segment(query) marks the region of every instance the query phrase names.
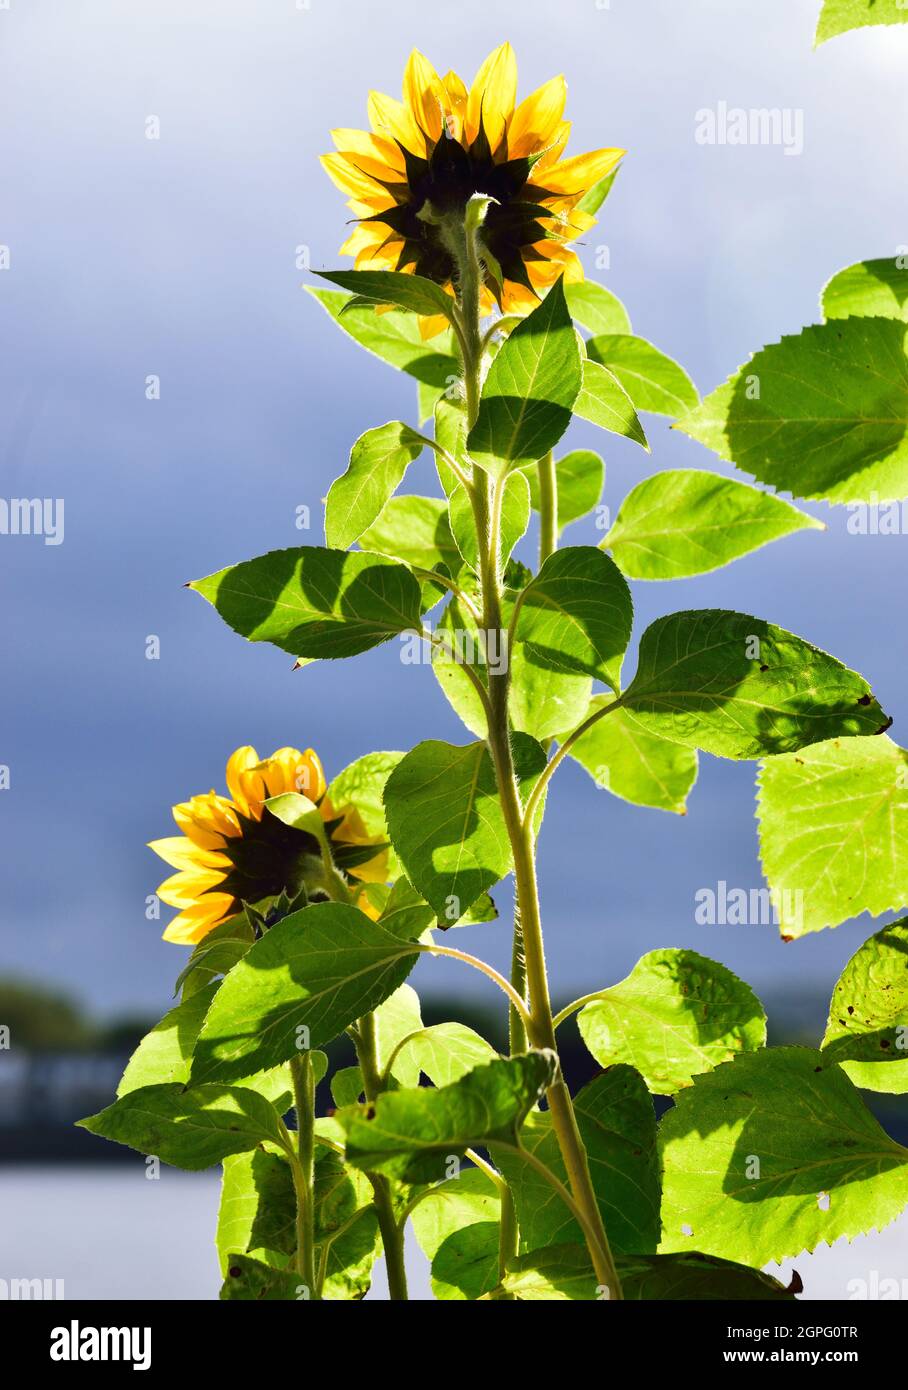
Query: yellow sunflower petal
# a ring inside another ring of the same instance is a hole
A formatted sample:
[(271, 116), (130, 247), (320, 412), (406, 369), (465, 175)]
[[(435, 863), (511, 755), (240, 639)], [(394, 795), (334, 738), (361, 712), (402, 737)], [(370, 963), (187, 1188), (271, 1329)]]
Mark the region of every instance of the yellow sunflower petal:
[(377, 250), (384, 242), (387, 236), (387, 228), (381, 224), (369, 222), (357, 225), (339, 249), (340, 254), (357, 256), (364, 252)]
[(506, 279), (503, 287), (502, 302), (502, 311), (506, 314), (524, 315), (538, 306), (539, 298), (532, 290), (521, 284)]
[(203, 902), (185, 910), (172, 919), (163, 933), (163, 939), (180, 944), (195, 944), (204, 937), (231, 914), (235, 906), (235, 900), (228, 894), (208, 894)]
[(406, 167), (403, 153), (395, 142), (385, 137), (368, 132), (350, 128), (340, 128), (330, 131), (338, 152), (346, 155), (360, 157), (384, 168), (385, 172), (382, 176), (394, 180), (395, 176), (404, 176)]
[(534, 175), (538, 180), (538, 171), (549, 168), (561, 158), (568, 142), (572, 126), (571, 121), (561, 120), (549, 140), (549, 148), (539, 159), (534, 166)]
[(482, 122), (491, 150), (495, 151), (504, 137), (507, 124), (514, 110), (517, 88), (517, 65), (515, 55), (510, 43), (504, 43), (491, 53), (479, 68), (469, 93), (466, 106), (464, 131), (467, 142), (475, 140)]
[(254, 747), (247, 745), (235, 750), (228, 760), (226, 767), (226, 784), (233, 800), (241, 813), (248, 816), (250, 812), (244, 786), (243, 777), (248, 770), (257, 766), (260, 760)]
[(554, 242), (538, 243), (534, 249), (543, 259), (535, 259), (527, 262), (528, 274), (532, 284), (538, 290), (547, 290), (562, 276), (566, 284), (577, 283), (584, 279), (582, 265), (574, 252)]
[(363, 889), (354, 897), (354, 905), (369, 918), (376, 920), (381, 916), (381, 909), (373, 903), (370, 898), (367, 891)]
[(424, 156), (426, 152), (426, 141), (411, 112), (402, 103), (387, 95), (374, 91), (369, 93), (368, 102), (368, 113), (373, 132), (385, 138), (399, 141), (408, 151), (419, 156)]
[(226, 875), (222, 872), (208, 871), (204, 872), (180, 872), (172, 876), (159, 885), (156, 891), (159, 898), (168, 905), (184, 909), (191, 907), (199, 901), (204, 894), (224, 881)]
[(424, 341), (434, 338), (450, 326), (448, 318), (444, 315), (420, 316), (419, 323), (420, 337)]
[(223, 850), (228, 839), (238, 836), (241, 832), (235, 809), (231, 802), (215, 793), (192, 797), (189, 801), (175, 805), (172, 809), (174, 819), (179, 829), (196, 845), (207, 850)]
[(415, 121), (432, 143), (437, 142), (442, 133), (443, 115), (446, 103), (446, 91), (434, 67), (422, 53), (414, 48), (409, 57), (404, 74), (403, 85), (404, 101)]
[(467, 89), (462, 79), (454, 71), (449, 71), (442, 80), (447, 99), (446, 106), (448, 133), (450, 137), (459, 141), (461, 139), (468, 95)]
[(148, 847), (152, 850), (168, 864), (177, 869), (193, 871), (205, 868), (210, 869), (229, 866), (230, 861), (227, 855), (215, 851), (203, 849), (184, 836), (173, 836), (159, 839), (148, 843)]
[(553, 141), (560, 127), (567, 94), (567, 83), (562, 75), (549, 80), (521, 102), (508, 125), (508, 158), (525, 157), (546, 147)]
[(317, 753), (310, 747), (300, 757), (297, 767), (297, 782), (296, 789), (315, 802), (321, 802), (325, 795), (327, 784), (323, 768)]
[(320, 155), (320, 162), (336, 186), (346, 193), (380, 210), (394, 205), (394, 196), (378, 182), (352, 163), (342, 154)]
[[(609, 148), (578, 155), (558, 162), (545, 170), (544, 188), (552, 194), (566, 196), (584, 193), (615, 168), (625, 153), (623, 149)], [(534, 181), (539, 178), (534, 169)]]
[(360, 270), (367, 269), (392, 270), (397, 269), (401, 253), (404, 249), (405, 243), (403, 239), (398, 237), (388, 237), (387, 239), (369, 248), (364, 249), (356, 256), (355, 269)]

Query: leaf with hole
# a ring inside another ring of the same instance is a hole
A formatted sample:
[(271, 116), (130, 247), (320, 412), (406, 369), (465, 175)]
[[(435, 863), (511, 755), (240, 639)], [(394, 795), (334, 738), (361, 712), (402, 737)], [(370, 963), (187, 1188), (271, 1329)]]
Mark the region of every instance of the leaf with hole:
[(647, 628), (641, 641), (636, 675), (621, 702), (636, 722), (653, 734), (723, 757), (738, 759), (790, 752), (824, 739), (880, 733), (888, 721), (863, 678), (823, 651), (779, 627), (756, 618), (723, 610), (697, 610), (673, 614), (657, 620)]
[(761, 860), (778, 915), (781, 934), (788, 939), (836, 925), (867, 911), (875, 917), (908, 904), (908, 753), (885, 736), (828, 740), (761, 764), (758, 777), (758, 816)]
[(798, 1047), (779, 1047), (750, 1052), (697, 1078), (691, 1087), (680, 1092), (660, 1126), (664, 1190), (662, 1251), (691, 1249), (756, 1266), (814, 1250), (819, 1244), (882, 1229), (901, 1214), (908, 1201), (908, 1151), (885, 1134), (844, 1072), (821, 1053)]

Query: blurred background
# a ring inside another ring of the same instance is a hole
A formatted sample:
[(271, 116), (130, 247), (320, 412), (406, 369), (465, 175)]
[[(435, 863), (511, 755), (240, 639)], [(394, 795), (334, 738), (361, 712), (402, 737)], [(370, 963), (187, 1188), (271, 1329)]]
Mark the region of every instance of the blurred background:
[[(293, 672), (282, 652), (243, 644), (183, 583), (263, 550), (321, 541), (321, 500), (362, 430), (391, 418), (415, 419), (415, 387), (343, 336), (301, 288), (300, 260), (334, 268), (348, 212), (316, 161), (335, 126), (363, 126), (368, 89), (397, 93), (411, 46), (469, 79), (487, 52), (507, 37), (517, 50), (523, 95), (560, 70), (569, 76), (573, 151), (620, 144), (630, 151), (599, 223), (580, 250), (588, 271), (626, 301), (635, 330), (678, 359), (706, 393), (762, 345), (817, 319), (820, 287), (839, 268), (908, 243), (903, 175), (908, 144), (908, 29), (863, 30), (811, 50), (819, 0), (496, 0), (430, 7), (416, 0), (163, 0), (140, 8), (120, 0), (11, 0), (0, 8), (0, 246), (9, 248), (0, 288), (4, 341), (0, 446), (3, 496), (64, 499), (63, 543), (0, 535), (3, 588), (0, 837), (3, 848), (0, 1016), (13, 1044), (0, 1054), (0, 1277), (65, 1278), (67, 1297), (214, 1298), (216, 1177), (174, 1172), (148, 1183), (141, 1158), (71, 1128), (72, 1120), (108, 1102), (133, 1042), (169, 1005), (185, 949), (163, 943), (147, 903), (165, 872), (144, 843), (171, 832), (171, 803), (222, 784), (225, 759), (238, 744), (315, 746), (330, 776), (362, 753), (434, 737), (467, 741), (428, 669), (404, 666), (394, 642), (355, 660)], [(772, 925), (699, 927), (693, 917), (698, 888), (759, 887), (752, 765), (704, 758), (686, 819), (624, 805), (572, 764), (559, 773), (542, 840), (542, 882), (552, 989), (559, 1002), (622, 978), (646, 949), (684, 944), (727, 963), (762, 995), (775, 1041), (818, 1041), (832, 984), (873, 924), (866, 918), (785, 946)], [(846, 509), (806, 504), (829, 528), (787, 539), (718, 573), (672, 585), (634, 585), (637, 628), (676, 608), (721, 605), (772, 620), (822, 646), (871, 679), (902, 743), (907, 719), (904, 537), (849, 535)], [(681, 466), (733, 471), (650, 416), (652, 455), (578, 422), (565, 443), (603, 452), (610, 511), (647, 470)], [(852, 1277), (908, 1275), (908, 1230), (900, 1227), (796, 1262), (811, 1296), (845, 1298)], [(723, 103), (801, 113), (804, 147), (702, 145), (695, 140), (697, 113)], [(443, 961), (422, 962), (413, 977), (428, 1014), (477, 1021), (498, 1007), (484, 981)], [(501, 889), (501, 922), (464, 930), (458, 943), (508, 966), (508, 889)], [(894, 1135), (908, 1141), (908, 1122), (892, 1104), (877, 1112)], [(590, 518), (568, 530), (567, 542), (598, 541)], [(311, 531), (298, 530), (299, 508), (310, 508)]]

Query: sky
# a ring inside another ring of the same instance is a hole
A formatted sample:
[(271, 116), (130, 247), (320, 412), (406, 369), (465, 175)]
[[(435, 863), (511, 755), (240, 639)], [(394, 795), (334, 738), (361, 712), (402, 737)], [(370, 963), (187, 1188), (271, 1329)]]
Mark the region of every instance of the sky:
[[(522, 94), (560, 70), (568, 76), (573, 151), (620, 144), (629, 153), (601, 221), (580, 249), (587, 271), (624, 299), (637, 332), (677, 358), (706, 393), (761, 346), (818, 319), (818, 292), (836, 269), (908, 243), (904, 182), (908, 141), (908, 29), (865, 30), (811, 49), (818, 0), (581, 0), (462, 3), (344, 0), (159, 0), (147, 6), (101, 0), (14, 0), (0, 9), (0, 245), (9, 247), (9, 268), (0, 272), (2, 496), (64, 499), (63, 543), (0, 534), (0, 756), (11, 785), (0, 793), (0, 971), (68, 990), (101, 1014), (164, 1010), (185, 951), (159, 940), (163, 923), (145, 920), (145, 902), (166, 872), (144, 844), (172, 831), (171, 803), (222, 784), (225, 759), (238, 744), (315, 746), (330, 775), (371, 749), (404, 749), (423, 738), (469, 741), (427, 669), (401, 665), (399, 645), (293, 673), (285, 653), (244, 643), (184, 583), (243, 558), (321, 538), (320, 502), (361, 432), (392, 418), (416, 421), (413, 383), (361, 351), (302, 291), (298, 247), (316, 268), (336, 268), (348, 210), (316, 162), (332, 127), (363, 125), (369, 88), (397, 93), (410, 47), (470, 78), (487, 52), (508, 37), (519, 55)], [(693, 907), (701, 887), (759, 887), (753, 765), (704, 757), (687, 818), (625, 806), (569, 762), (553, 782), (539, 854), (552, 992), (561, 1000), (620, 980), (645, 950), (681, 944), (726, 962), (773, 1004), (802, 1000), (807, 1023), (822, 1029), (824, 1003), (843, 964), (873, 928), (868, 918), (785, 946), (773, 926), (697, 926)], [(716, 573), (671, 584), (634, 584), (635, 640), (653, 618), (683, 608), (728, 607), (778, 623), (830, 651), (870, 679), (902, 742), (907, 721), (904, 536), (852, 536), (845, 509), (805, 504), (829, 528), (785, 539)], [(651, 455), (579, 421), (562, 447), (593, 446), (607, 459), (606, 502), (612, 510), (648, 471), (681, 467), (735, 471), (650, 416)], [(803, 150), (697, 143), (697, 114), (720, 104), (785, 110), (803, 121)], [(486, 997), (491, 985), (448, 961), (421, 962), (413, 980), (422, 990)], [(504, 921), (462, 931), (457, 943), (506, 968), (510, 933)], [(591, 521), (579, 521), (564, 538), (579, 545), (600, 539)], [(412, 471), (412, 491), (432, 491), (427, 457)], [(296, 529), (298, 507), (311, 508), (311, 532)], [(160, 378), (160, 400), (146, 399), (147, 377)], [(146, 659), (148, 638), (159, 639), (160, 659)]]

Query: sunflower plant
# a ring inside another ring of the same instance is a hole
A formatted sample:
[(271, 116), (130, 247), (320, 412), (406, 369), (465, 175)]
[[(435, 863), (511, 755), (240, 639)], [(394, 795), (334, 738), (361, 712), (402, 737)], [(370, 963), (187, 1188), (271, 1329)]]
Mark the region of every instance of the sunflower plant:
[[(766, 1016), (754, 992), (721, 964), (686, 948), (649, 951), (622, 982), (590, 980), (590, 991), (556, 1014), (551, 1002), (536, 865), (546, 803), (559, 767), (571, 758), (624, 803), (683, 814), (702, 754), (759, 761), (759, 823), (767, 890), (786, 939), (904, 906), (908, 893), (908, 755), (885, 734), (890, 722), (865, 680), (833, 656), (766, 620), (722, 609), (673, 611), (642, 632), (633, 679), (621, 674), (634, 627), (630, 581), (659, 582), (705, 573), (774, 540), (820, 524), (776, 492), (859, 508), (908, 493), (906, 315), (908, 272), (896, 262), (869, 261), (842, 271), (823, 290), (822, 322), (762, 350), (703, 402), (680, 365), (633, 332), (624, 306), (603, 286), (585, 280), (572, 243), (592, 226), (615, 180), (621, 149), (570, 156), (562, 77), (518, 102), (516, 61), (507, 43), (486, 59), (471, 86), (412, 54), (399, 101), (372, 93), (369, 131), (339, 130), (325, 169), (351, 200), (353, 269), (326, 272), (312, 295), (344, 333), (417, 383), (415, 422), (389, 421), (365, 432), (326, 497), (326, 545), (278, 550), (228, 567), (192, 585), (240, 635), (310, 661), (346, 658), (398, 639), (403, 664), (427, 664), (471, 737), (362, 756), (328, 782), (314, 750), (239, 748), (228, 760), (225, 786), (174, 806), (178, 834), (151, 845), (173, 870), (159, 896), (178, 910), (164, 937), (193, 948), (177, 982), (182, 999), (132, 1056), (113, 1105), (82, 1123), (92, 1131), (188, 1169), (224, 1164), (217, 1242), (227, 1299), (358, 1300), (383, 1255), (392, 1300), (408, 1297), (403, 1234), (412, 1224), (440, 1299), (555, 1300), (794, 1297), (762, 1265), (890, 1222), (908, 1202), (908, 1152), (883, 1132), (859, 1092), (908, 1090), (908, 920), (886, 925), (861, 947), (834, 988), (827, 1031), (816, 1047), (766, 1047)], [(660, 470), (631, 489), (599, 544), (563, 545), (563, 529), (599, 508), (605, 465), (589, 448), (554, 456), (574, 417), (649, 449), (640, 414), (660, 414), (768, 487), (705, 471)], [(508, 1015), (506, 1054), (460, 1022), (425, 1026), (409, 976), (425, 954), (483, 974)], [(490, 893), (514, 875), (513, 954), (509, 978), (455, 942), (497, 914)], [(600, 1073), (572, 1096), (559, 1063), (559, 1029), (572, 1017)], [(536, 514), (539, 529), (536, 572), (512, 555)], [(406, 470), (419, 468), (423, 491), (399, 494)]]

